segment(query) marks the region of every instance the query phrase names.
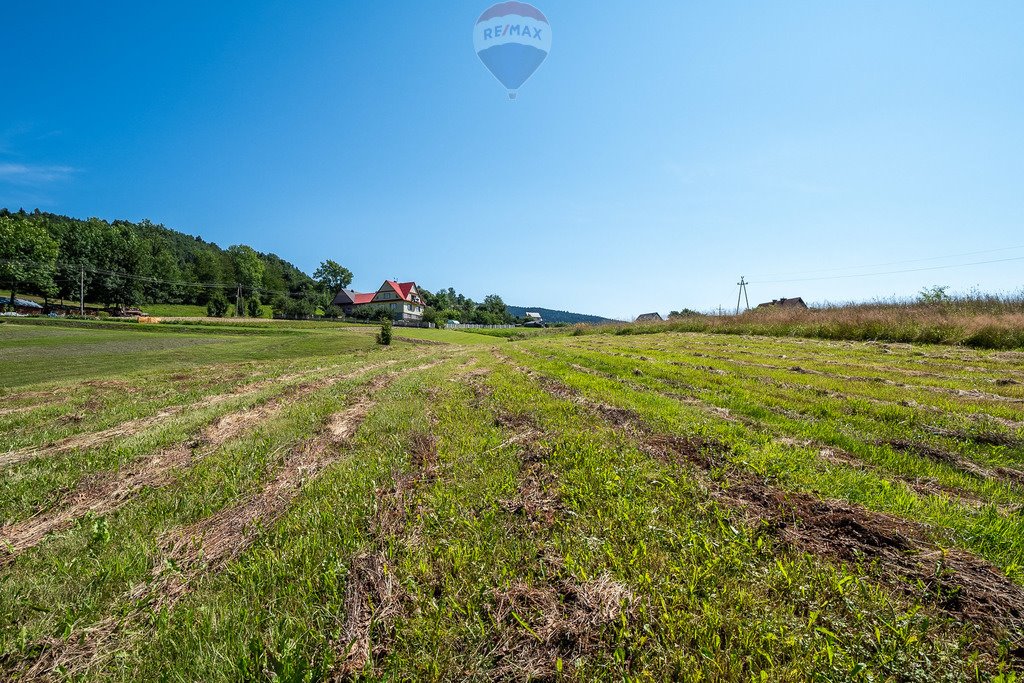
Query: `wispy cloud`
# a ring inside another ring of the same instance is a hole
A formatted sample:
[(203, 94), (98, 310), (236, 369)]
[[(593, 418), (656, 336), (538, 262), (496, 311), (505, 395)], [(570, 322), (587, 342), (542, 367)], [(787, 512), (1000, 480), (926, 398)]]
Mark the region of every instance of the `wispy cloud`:
[(72, 167), (60, 165), (37, 165), (0, 162), (0, 182), (5, 182), (22, 185), (35, 185), (55, 182), (63, 180), (72, 175), (76, 171)]

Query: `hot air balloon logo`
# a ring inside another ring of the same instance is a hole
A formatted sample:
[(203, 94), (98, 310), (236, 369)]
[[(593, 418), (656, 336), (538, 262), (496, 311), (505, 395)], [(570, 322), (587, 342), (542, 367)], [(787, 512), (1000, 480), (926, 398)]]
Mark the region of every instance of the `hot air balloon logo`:
[(519, 2), (502, 2), (491, 7), (480, 16), (474, 30), (474, 44), (478, 56), (491, 73), (508, 89), (510, 99), (515, 99), (519, 88), (533, 75), (547, 57), (551, 44), (551, 28), (544, 14), (531, 5)]

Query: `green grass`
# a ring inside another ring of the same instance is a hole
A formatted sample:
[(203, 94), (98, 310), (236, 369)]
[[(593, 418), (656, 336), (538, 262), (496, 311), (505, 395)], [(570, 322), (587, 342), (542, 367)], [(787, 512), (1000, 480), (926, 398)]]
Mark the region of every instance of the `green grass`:
[(660, 323), (611, 324), (592, 326), (575, 326), (573, 335), (594, 334), (640, 335), (670, 332), (706, 332), (722, 334), (817, 338), (830, 340), (879, 341), (899, 343), (941, 344), (982, 349), (1024, 349), (1024, 300), (1018, 295), (1007, 299), (992, 297), (969, 298), (929, 304), (917, 303), (864, 304), (813, 309), (756, 309), (734, 316), (693, 316), (676, 318)]
[(232, 362), (305, 358), (337, 355), (372, 348), (373, 339), (361, 331), (341, 328), (323, 329), (298, 329), (291, 326), (242, 335), (235, 332), (253, 332), (252, 328), (222, 329), (153, 326), (124, 323), (84, 323), (80, 326), (61, 324), (38, 325), (0, 324), (0, 344), (5, 349), (0, 358), (0, 389), (40, 382), (55, 382), (103, 377), (112, 374), (144, 375), (158, 370), (197, 371), (204, 366)]
[[(791, 543), (753, 507), (730, 502), (743, 483), (843, 504), (870, 527), (869, 515), (882, 512), (914, 538), (986, 564), (1010, 586), (1024, 586), (1024, 487), (1005, 473), (1024, 470), (1024, 376), (1018, 354), (934, 346), (904, 346), (708, 334), (584, 335), (539, 334), (520, 339), (455, 331), (396, 328), (393, 348), (375, 346), (375, 326), (280, 321), (160, 325), (20, 322), (0, 325), (0, 454), (82, 438), (80, 447), (0, 465), (0, 537), (92, 495), (106, 512), (81, 514), (22, 552), (0, 551), (0, 679), (45, 673), (58, 680), (325, 680), (336, 676), (369, 680), (1011, 681), (1021, 666), (1019, 634), (956, 610), (960, 598), (941, 592), (958, 569), (938, 564), (935, 577), (911, 577), (887, 555), (850, 562)], [(189, 456), (143, 486), (105, 494), (183, 448)], [(667, 457), (652, 448), (662, 438), (706, 445), (689, 459)], [(203, 446), (206, 429), (235, 419), (245, 426), (213, 446)], [(141, 419), (146, 428), (108, 438), (86, 438)], [(326, 438), (340, 416), (359, 428), (348, 438)], [(219, 532), (183, 544), (170, 541), (204, 525)], [(896, 441), (926, 446), (947, 460), (892, 446)], [(303, 456), (325, 465), (302, 470)], [(235, 513), (240, 523), (216, 526)]]

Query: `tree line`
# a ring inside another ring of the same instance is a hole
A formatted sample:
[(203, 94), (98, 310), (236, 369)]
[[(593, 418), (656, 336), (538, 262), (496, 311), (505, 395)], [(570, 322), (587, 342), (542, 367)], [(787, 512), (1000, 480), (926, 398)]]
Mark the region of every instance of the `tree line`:
[(107, 221), (96, 218), (82, 220), (48, 213), (0, 210), (0, 284), (10, 287), (13, 296), (29, 293), (51, 299), (78, 299), (82, 285), (88, 301), (112, 307), (128, 307), (154, 303), (205, 305), (221, 300), (247, 306), (271, 302), (275, 297), (302, 298), (319, 289), (316, 281), (297, 267), (274, 254), (262, 254), (243, 244), (224, 249), (203, 240), (150, 222)]
[[(223, 249), (211, 242), (144, 220), (137, 223), (122, 220), (80, 219), (37, 211), (30, 212), (0, 209), (0, 285), (10, 289), (12, 301), (20, 293), (48, 298), (77, 301), (82, 286), (87, 301), (117, 309), (155, 304), (188, 304), (206, 306), (208, 315), (222, 317), (229, 314), (258, 316), (266, 304), (278, 315), (291, 318), (342, 317), (342, 310), (330, 304), (338, 291), (351, 285), (353, 272), (333, 260), (324, 260), (312, 276), (273, 253), (262, 253), (244, 244)], [(425, 306), (424, 321), (443, 324), (450, 320), (478, 324), (510, 324), (518, 321), (498, 295), (488, 295), (480, 304), (450, 288), (435, 293), (419, 288)], [(355, 318), (372, 319), (390, 316), (388, 309), (369, 306), (358, 309)]]

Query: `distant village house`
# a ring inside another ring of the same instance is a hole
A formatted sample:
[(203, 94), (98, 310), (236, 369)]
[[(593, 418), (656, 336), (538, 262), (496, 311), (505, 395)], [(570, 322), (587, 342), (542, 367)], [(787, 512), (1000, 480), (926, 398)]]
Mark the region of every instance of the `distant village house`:
[(653, 313), (648, 313), (642, 314), (637, 317), (635, 322), (660, 322), (664, 321), (663, 317), (659, 313), (655, 312)]
[(801, 297), (797, 297), (795, 298), (782, 298), (760, 304), (756, 307), (759, 309), (776, 307), (780, 308), (803, 309), (807, 309), (808, 307)]
[(339, 292), (333, 301), (333, 305), (340, 307), (346, 315), (351, 315), (359, 308), (370, 306), (384, 307), (391, 311), (393, 320), (400, 321), (421, 322), (423, 317), (424, 304), (418, 293), (415, 283), (409, 282), (401, 283), (387, 279), (375, 293), (359, 293), (352, 290), (343, 290)]

